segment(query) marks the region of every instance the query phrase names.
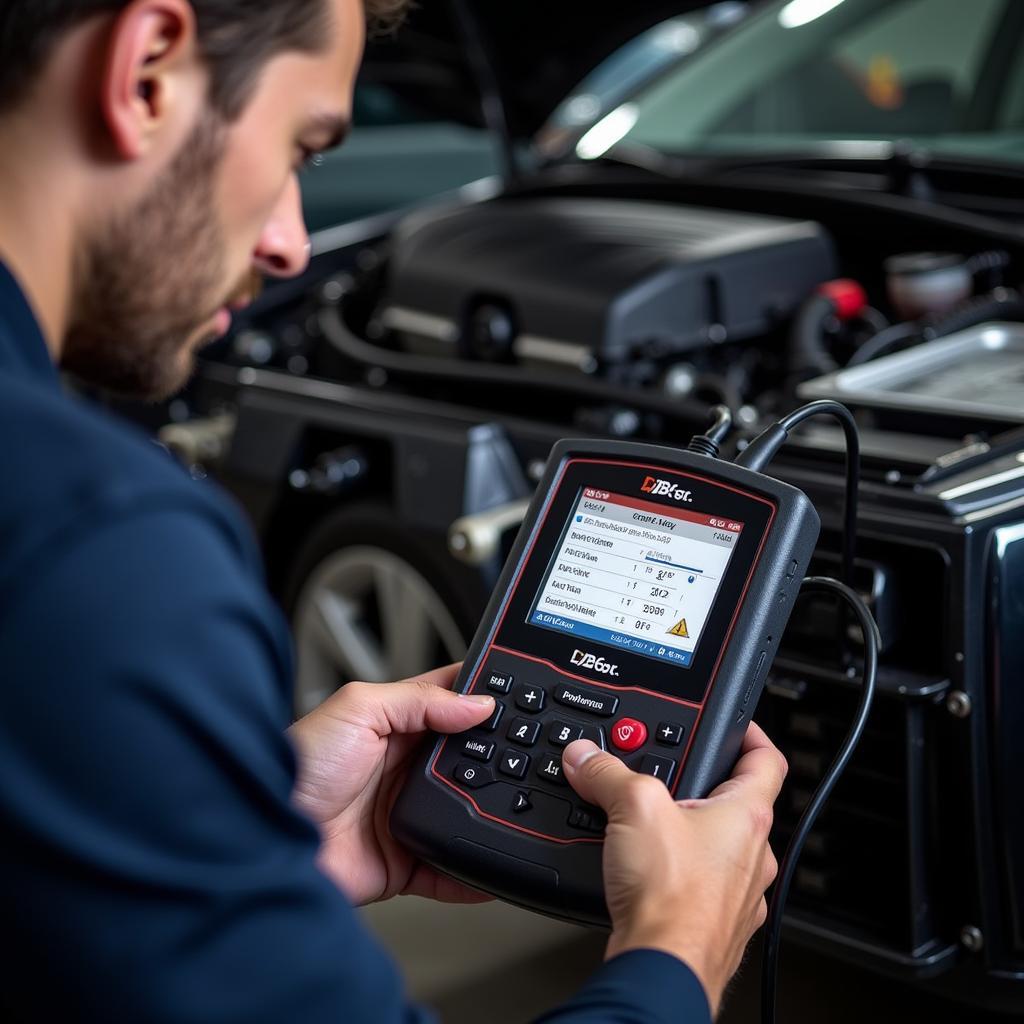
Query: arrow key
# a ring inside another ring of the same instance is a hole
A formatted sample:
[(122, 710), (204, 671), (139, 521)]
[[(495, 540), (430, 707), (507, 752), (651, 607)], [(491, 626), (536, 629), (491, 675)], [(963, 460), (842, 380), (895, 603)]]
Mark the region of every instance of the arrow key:
[(529, 793), (521, 790), (516, 792), (512, 805), (513, 812), (520, 813), (530, 810), (533, 806), (530, 799)]
[(500, 773), (519, 779), (525, 778), (531, 759), (521, 751), (512, 749), (503, 751), (498, 767)]

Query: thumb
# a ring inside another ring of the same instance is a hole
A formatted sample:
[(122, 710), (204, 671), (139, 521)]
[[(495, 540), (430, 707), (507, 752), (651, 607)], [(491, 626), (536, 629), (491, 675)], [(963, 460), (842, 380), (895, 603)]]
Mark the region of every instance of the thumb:
[(567, 780), (583, 799), (600, 807), (612, 818), (625, 799), (626, 790), (634, 783), (636, 776), (620, 759), (602, 750), (590, 740), (577, 740), (567, 746), (563, 754), (563, 766)]

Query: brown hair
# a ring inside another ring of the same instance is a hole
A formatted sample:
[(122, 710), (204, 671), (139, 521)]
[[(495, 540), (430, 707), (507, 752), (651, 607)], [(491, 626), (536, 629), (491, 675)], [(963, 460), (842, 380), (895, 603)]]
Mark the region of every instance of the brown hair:
[[(241, 112), (261, 67), (276, 54), (290, 49), (316, 52), (322, 44), (328, 9), (326, 0), (190, 0), (196, 16), (199, 45), (211, 68), (211, 103), (224, 118), (231, 120)], [(61, 36), (90, 17), (126, 8), (129, 0), (4, 0), (0, 5), (0, 113), (14, 106), (26, 95)], [(391, 31), (402, 21), (410, 0), (364, 0), (369, 29), (374, 34)]]

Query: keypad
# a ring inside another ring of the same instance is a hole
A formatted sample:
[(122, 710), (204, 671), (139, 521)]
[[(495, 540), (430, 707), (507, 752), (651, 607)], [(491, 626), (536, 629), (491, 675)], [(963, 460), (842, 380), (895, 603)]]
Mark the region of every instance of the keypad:
[(505, 656), (486, 668), (474, 686), (475, 692), (490, 692), (498, 696), (493, 714), (481, 725), (446, 743), (438, 769), (472, 797), (481, 813), (537, 834), (568, 839), (600, 839), (607, 821), (600, 809), (580, 802), (564, 776), (562, 755), (566, 745), (583, 737), (622, 758), (633, 770), (652, 775), (671, 787), (679, 770), (679, 749), (697, 717), (684, 707), (673, 704), (671, 720), (659, 721), (670, 708), (655, 695), (564, 682), (560, 672)]

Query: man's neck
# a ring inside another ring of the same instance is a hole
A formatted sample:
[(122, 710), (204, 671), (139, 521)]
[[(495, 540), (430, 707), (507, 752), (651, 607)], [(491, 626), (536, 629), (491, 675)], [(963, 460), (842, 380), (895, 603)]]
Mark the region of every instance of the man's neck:
[(50, 174), (53, 160), (31, 150), (29, 140), (39, 133), (20, 130), (16, 117), (0, 120), (0, 152), (14, 156), (0, 164), (0, 258), (18, 279), (34, 311), (54, 362), (59, 364), (71, 298), (74, 234), (74, 224), (67, 195), (62, 193), (58, 175)]

